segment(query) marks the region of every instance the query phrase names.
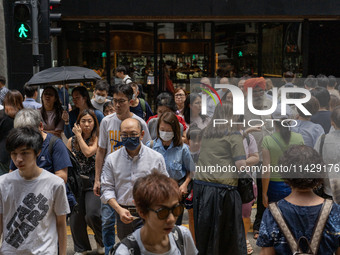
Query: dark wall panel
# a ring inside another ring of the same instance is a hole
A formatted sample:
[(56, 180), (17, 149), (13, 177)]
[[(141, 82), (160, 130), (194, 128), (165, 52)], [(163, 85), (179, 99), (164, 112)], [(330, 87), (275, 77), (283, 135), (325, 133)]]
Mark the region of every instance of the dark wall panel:
[(340, 1), (336, 0), (260, 0), (203, 0), (189, 0), (185, 1), (181, 0), (149, 0), (145, 1), (129, 0), (63, 0), (62, 7), (64, 16), (252, 16), (275, 15), (285, 15), (294, 16), (304, 15), (311, 16), (330, 15), (339, 16)]

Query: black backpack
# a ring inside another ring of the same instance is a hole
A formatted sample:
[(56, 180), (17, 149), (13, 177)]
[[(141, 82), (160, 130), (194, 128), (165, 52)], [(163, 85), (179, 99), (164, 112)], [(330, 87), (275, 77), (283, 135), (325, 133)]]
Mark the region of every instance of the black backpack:
[[(120, 244), (124, 244), (128, 249), (131, 252), (129, 253), (135, 255), (139, 255), (141, 254), (139, 246), (136, 240), (132, 234), (131, 234), (126, 237), (120, 242), (115, 244), (111, 249), (109, 253), (109, 255), (115, 255), (118, 248)], [(181, 255), (184, 255), (184, 239), (181, 231), (179, 227), (175, 225), (171, 232), (174, 238), (176, 244), (179, 250)]]
[[(80, 198), (82, 192), (83, 186), (82, 177), (81, 179), (80, 172), (81, 168), (78, 161), (77, 160), (71, 151), (67, 148), (68, 154), (72, 164), (72, 167), (68, 167), (67, 183), (66, 184), (77, 200)], [(55, 136), (52, 136), (49, 142), (49, 146), (48, 150), (52, 158), (53, 147), (55, 143), (59, 138)]]

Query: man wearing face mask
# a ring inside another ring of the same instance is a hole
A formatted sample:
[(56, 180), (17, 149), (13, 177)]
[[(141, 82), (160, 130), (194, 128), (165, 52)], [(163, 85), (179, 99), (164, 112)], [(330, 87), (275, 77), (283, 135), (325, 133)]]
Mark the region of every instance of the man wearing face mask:
[(109, 87), (108, 83), (104, 80), (101, 80), (97, 82), (95, 87), (94, 94), (93, 92), (94, 98), (90, 100), (95, 109), (100, 110), (102, 113), (103, 111), (103, 106), (105, 102), (110, 101), (107, 99)]
[[(118, 150), (123, 147), (120, 128), (121, 122), (128, 118), (133, 118), (139, 120), (142, 126), (144, 133), (142, 140), (144, 144), (151, 139), (147, 126), (144, 120), (130, 112), (130, 106), (132, 102), (133, 90), (129, 84), (120, 84), (114, 87), (113, 98), (113, 102), (116, 112), (105, 117), (101, 123), (98, 144), (98, 148), (96, 156), (95, 169), (96, 173), (94, 187), (93, 189), (96, 196), (101, 196), (100, 187), (100, 179), (105, 159), (113, 152)], [(105, 253), (108, 254), (115, 242), (115, 232), (114, 228), (115, 222), (115, 214), (113, 208), (107, 204), (102, 204), (101, 212), (102, 222), (103, 241), (105, 248)]]
[(134, 205), (132, 192), (134, 183), (138, 178), (149, 174), (153, 171), (158, 171), (164, 175), (168, 176), (164, 159), (161, 154), (143, 145), (142, 141), (144, 134), (140, 121), (132, 118), (128, 118), (121, 123), (120, 130), (121, 137), (124, 148), (118, 150), (107, 156), (103, 169), (101, 178), (102, 192), (101, 199), (103, 203), (107, 203), (116, 211), (117, 225), (117, 232), (120, 240), (133, 232), (143, 224), (142, 220), (138, 215)]

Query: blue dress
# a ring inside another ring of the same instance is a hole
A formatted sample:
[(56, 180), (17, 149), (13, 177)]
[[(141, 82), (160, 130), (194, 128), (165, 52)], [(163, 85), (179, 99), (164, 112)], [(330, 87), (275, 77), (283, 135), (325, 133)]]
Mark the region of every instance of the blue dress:
[[(288, 226), (297, 241), (301, 236), (305, 236), (309, 240), (311, 239), (313, 232), (322, 204), (314, 206), (298, 206), (290, 203), (284, 199), (277, 202), (277, 203)], [(287, 241), (273, 217), (270, 211), (266, 209), (263, 216), (260, 229), (260, 233), (256, 244), (261, 247), (274, 247), (275, 251), (277, 255), (287, 255), (292, 254)], [(334, 203), (325, 227), (317, 255), (331, 255), (339, 248), (340, 226), (340, 206)]]

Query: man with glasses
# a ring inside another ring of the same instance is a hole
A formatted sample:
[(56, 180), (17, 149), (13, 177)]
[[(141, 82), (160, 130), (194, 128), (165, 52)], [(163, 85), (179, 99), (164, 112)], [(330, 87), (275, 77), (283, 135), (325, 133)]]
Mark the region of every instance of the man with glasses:
[[(122, 121), (128, 118), (133, 118), (140, 121), (144, 133), (142, 141), (145, 143), (151, 139), (146, 123), (141, 118), (130, 112), (130, 107), (132, 102), (133, 90), (131, 86), (127, 84), (121, 84), (114, 88), (113, 97), (113, 101), (116, 113), (107, 116), (101, 121), (98, 145), (99, 145), (96, 156), (95, 170), (96, 170), (94, 189), (94, 193), (98, 196), (100, 196), (100, 179), (105, 158), (111, 153), (119, 149), (123, 146), (120, 131), (120, 125)], [(102, 222), (103, 240), (105, 248), (105, 254), (107, 254), (115, 242), (114, 230), (115, 220), (114, 210), (107, 204), (102, 204)]]
[(143, 223), (139, 217), (135, 206), (134, 205), (132, 192), (134, 183), (138, 178), (149, 174), (154, 170), (168, 176), (164, 159), (162, 155), (141, 143), (145, 133), (139, 120), (134, 118), (127, 118), (121, 123), (120, 134), (124, 148), (116, 151), (107, 156), (103, 169), (101, 180), (102, 195), (101, 198), (102, 202), (108, 204), (116, 211), (117, 223), (117, 231), (120, 241), (135, 230), (141, 227)]

